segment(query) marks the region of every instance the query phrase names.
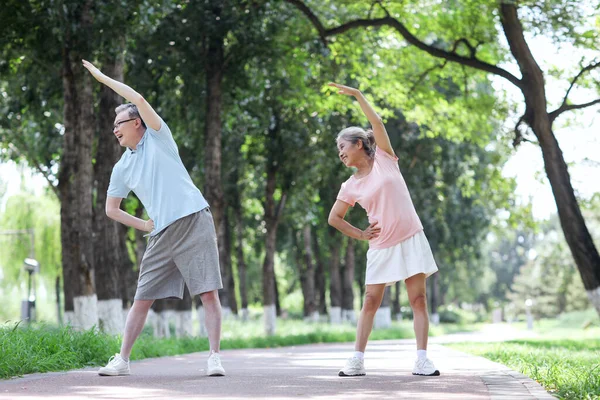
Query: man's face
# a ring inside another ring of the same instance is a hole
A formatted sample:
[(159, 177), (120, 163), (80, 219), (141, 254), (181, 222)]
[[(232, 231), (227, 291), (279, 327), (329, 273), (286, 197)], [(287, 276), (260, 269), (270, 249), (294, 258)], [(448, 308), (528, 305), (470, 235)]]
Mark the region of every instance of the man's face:
[(124, 110), (118, 114), (115, 118), (114, 123), (114, 127), (113, 132), (119, 142), (120, 145), (124, 147), (133, 147), (138, 143), (134, 143), (137, 138), (137, 130), (140, 126), (140, 122), (139, 118), (130, 118), (128, 110)]

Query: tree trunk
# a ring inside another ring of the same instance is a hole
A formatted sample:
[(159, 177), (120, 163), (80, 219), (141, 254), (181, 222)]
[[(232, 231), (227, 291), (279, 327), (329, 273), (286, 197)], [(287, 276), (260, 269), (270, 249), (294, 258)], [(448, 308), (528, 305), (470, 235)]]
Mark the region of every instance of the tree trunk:
[[(122, 98), (106, 86), (102, 85), (99, 105), (98, 134), (96, 160), (94, 171), (96, 191), (96, 199), (94, 211), (94, 237), (95, 275), (97, 287), (99, 327), (105, 332), (112, 335), (122, 333), (124, 326), (122, 292), (128, 270), (132, 268), (132, 264), (127, 253), (123, 253), (126, 238), (119, 223), (107, 217), (105, 211), (105, 205), (112, 169), (121, 156), (122, 152), (118, 143), (110, 133), (113, 129), (114, 109), (122, 102)], [(123, 81), (123, 72), (124, 62), (123, 55), (119, 54), (104, 64), (103, 69), (107, 75), (119, 81)]]
[(179, 338), (184, 337), (193, 337), (192, 310), (192, 298), (186, 285), (184, 289), (184, 296), (182, 300), (177, 300), (175, 303), (175, 336)]
[[(237, 301), (235, 295), (235, 283), (232, 268), (232, 263), (231, 226), (228, 212), (225, 210), (223, 217), (224, 231), (224, 252), (222, 268), (221, 267), (222, 273), (223, 285), (225, 289), (223, 292), (227, 294), (226, 303), (228, 306), (228, 312), (236, 315), (238, 314), (237, 305)], [(227, 311), (224, 310), (224, 315), (226, 315)]]
[(345, 259), (345, 263), (342, 280), (342, 319), (347, 321), (356, 322), (356, 317), (354, 309), (354, 297), (353, 288), (355, 264), (355, 251), (354, 240), (348, 237), (347, 242)]
[(316, 297), (317, 309), (320, 315), (327, 315), (326, 292), (326, 277), (324, 264), (323, 257), (320, 245), (319, 240), (318, 234), (314, 234), (313, 238), (315, 253), (316, 268), (315, 273), (315, 281)]
[(340, 242), (335, 240), (336, 232), (333, 228), (329, 228), (330, 244), (329, 243), (331, 255), (329, 274), (330, 280), (330, 322), (333, 324), (342, 323), (342, 280), (340, 268)]
[[(275, 290), (274, 259), (275, 250), (276, 232), (275, 228), (272, 227), (267, 229), (265, 252), (265, 258), (263, 264), (263, 303), (264, 313), (265, 333), (268, 335), (274, 335), (275, 333), (276, 316), (275, 297)], [(273, 224), (267, 224), (268, 226)]]
[(94, 279), (94, 261), (92, 223), (92, 192), (93, 180), (92, 147), (94, 136), (93, 94), (89, 75), (84, 75), (80, 65), (80, 50), (91, 24), (89, 8), (92, 4), (88, 1), (79, 8), (77, 18), (67, 13), (65, 43), (63, 50), (63, 72), (62, 70), (65, 126), (63, 154), (59, 176), (59, 191), (61, 195), (61, 239), (62, 247), (66, 312), (70, 311), (71, 305), (74, 313), (72, 325), (79, 329), (88, 329), (98, 324), (96, 291)]
[(286, 202), (286, 194), (284, 190), (278, 203), (276, 204), (274, 196), (276, 185), (277, 174), (279, 169), (279, 163), (276, 161), (280, 151), (280, 146), (281, 138), (279, 134), (279, 121), (276, 115), (273, 115), (272, 122), (268, 129), (267, 142), (266, 182), (264, 207), (266, 231), (265, 256), (263, 267), (263, 301), (265, 324), (265, 331), (267, 335), (273, 335), (275, 332), (275, 327), (277, 311), (276, 298), (276, 278), (274, 272), (274, 258), (276, 247), (276, 241), (277, 229), (280, 218)]
[(395, 283), (395, 287), (392, 304), (392, 313), (393, 317), (397, 320), (402, 320), (401, 305), (400, 300), (401, 286), (401, 282), (399, 281)]
[(153, 302), (152, 308), (153, 314), (149, 321), (153, 327), (154, 337), (159, 338), (170, 338), (171, 334), (170, 323), (174, 316), (175, 312), (175, 300), (171, 299), (159, 299)]
[[(222, 86), (224, 67), (224, 37), (222, 32), (215, 30), (208, 37), (206, 64), (205, 68), (207, 93), (206, 98), (205, 149), (205, 179), (204, 194), (211, 208), (217, 234), (219, 253), (219, 259), (222, 278), (225, 278), (227, 273), (226, 269), (227, 259), (225, 232), (225, 222), (224, 213), (226, 208), (222, 183), (221, 171), (222, 147), (222, 122), (221, 118), (222, 108)], [(219, 292), (222, 308), (226, 310), (230, 308), (229, 299), (227, 280), (223, 279), (223, 289)], [(211, 7), (212, 12), (211, 17), (220, 18), (221, 6)]]
[(238, 197), (235, 203), (235, 207), (233, 211), (235, 216), (235, 225), (236, 247), (238, 273), (238, 277), (240, 289), (240, 298), (242, 308), (241, 312), (242, 316), (242, 320), (246, 321), (248, 318), (248, 285), (246, 273), (246, 260), (244, 256), (244, 218), (242, 214), (242, 206)]
[(375, 315), (374, 328), (383, 329), (391, 327), (392, 317), (392, 313), (390, 305), (391, 299), (391, 285), (385, 288), (383, 299), (380, 306)]
[[(124, 255), (122, 267), (123, 268), (120, 272), (121, 278), (121, 286), (122, 308), (126, 312), (133, 303), (135, 294), (137, 287), (137, 281), (139, 273), (139, 266), (137, 263), (137, 255), (138, 251), (144, 252), (146, 244), (143, 236), (143, 232), (140, 232), (141, 243), (137, 243), (137, 232), (134, 236), (133, 240), (129, 240), (129, 229), (134, 229), (122, 224), (119, 226), (120, 230), (120, 235), (122, 239), (119, 244), (120, 247), (119, 252)], [(128, 243), (132, 244), (136, 258), (136, 263), (133, 263), (129, 254)]]
[(503, 28), (512, 53), (517, 61), (523, 77), (521, 89), (525, 98), (526, 108), (524, 120), (531, 127), (539, 142), (543, 157), (545, 170), (551, 186), (557, 206), (559, 217), (564, 234), (578, 269), (589, 298), (600, 316), (600, 257), (584, 220), (571, 183), (567, 165), (552, 129), (553, 120), (548, 113), (544, 78), (543, 73), (533, 56), (528, 45), (525, 40), (522, 27), (518, 17), (516, 5), (509, 3), (502, 3), (500, 7)]
[[(314, 320), (317, 310), (315, 300), (315, 271), (313, 259), (313, 253), (311, 243), (311, 227), (307, 223), (302, 231), (302, 240), (298, 240), (299, 244), (302, 243), (302, 245), (298, 246), (298, 250), (303, 256), (304, 260), (300, 264), (300, 278), (303, 296), (303, 310), (305, 319)], [(318, 312), (315, 317), (318, 321)]]
[(276, 275), (274, 273), (273, 276), (273, 283), (275, 298), (275, 310), (277, 318), (282, 316), (282, 311), (280, 301), (280, 292)]
[(429, 301), (431, 309), (431, 321), (433, 325), (438, 325), (440, 321), (438, 310), (438, 306), (439, 302), (438, 297), (439, 292), (438, 287), (438, 274), (433, 274), (428, 280), (430, 284), (429, 291), (428, 290), (429, 297)]
[(244, 321), (248, 319), (248, 305), (247, 282), (247, 270), (243, 248), (243, 241), (244, 231), (242, 209), (239, 199), (237, 199), (234, 210), (236, 222), (236, 238), (237, 246), (236, 244), (237, 256), (237, 265), (239, 281), (239, 286), (241, 306), (241, 316)]

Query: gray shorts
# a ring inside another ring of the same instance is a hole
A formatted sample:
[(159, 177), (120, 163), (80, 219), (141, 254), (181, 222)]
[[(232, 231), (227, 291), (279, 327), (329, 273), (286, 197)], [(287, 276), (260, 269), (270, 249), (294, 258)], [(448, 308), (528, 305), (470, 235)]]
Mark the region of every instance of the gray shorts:
[(223, 288), (219, 263), (219, 257), (215, 227), (211, 212), (208, 207), (200, 211), (177, 220), (161, 232), (150, 238), (142, 260), (135, 300), (153, 300), (174, 297), (183, 298), (184, 292), (184, 284), (188, 286), (191, 296)]

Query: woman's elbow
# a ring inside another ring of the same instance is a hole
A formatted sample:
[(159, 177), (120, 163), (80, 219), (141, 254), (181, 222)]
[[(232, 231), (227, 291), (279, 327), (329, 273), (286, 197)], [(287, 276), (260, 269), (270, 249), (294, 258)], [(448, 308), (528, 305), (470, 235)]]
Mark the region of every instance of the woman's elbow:
[(333, 227), (336, 227), (337, 219), (338, 221), (339, 217), (335, 215), (331, 214), (330, 214), (328, 218), (328, 224)]

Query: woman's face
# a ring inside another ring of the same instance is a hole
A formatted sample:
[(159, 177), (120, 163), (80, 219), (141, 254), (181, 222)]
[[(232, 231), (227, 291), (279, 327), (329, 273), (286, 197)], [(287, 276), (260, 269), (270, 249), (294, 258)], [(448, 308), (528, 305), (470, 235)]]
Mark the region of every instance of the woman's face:
[(360, 140), (355, 144), (347, 140), (343, 139), (339, 139), (337, 143), (338, 147), (338, 154), (340, 159), (346, 167), (356, 166), (359, 161), (366, 156), (366, 155), (363, 149), (362, 143)]

